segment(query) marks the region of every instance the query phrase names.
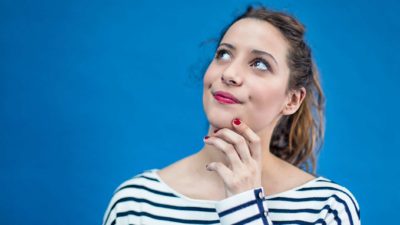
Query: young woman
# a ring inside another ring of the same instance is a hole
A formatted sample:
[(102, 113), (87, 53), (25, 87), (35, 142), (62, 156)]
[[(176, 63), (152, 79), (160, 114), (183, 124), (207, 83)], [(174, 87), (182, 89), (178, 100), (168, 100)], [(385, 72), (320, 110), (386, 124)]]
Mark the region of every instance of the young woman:
[(156, 168), (145, 171), (124, 182), (116, 189), (103, 218), (103, 225), (154, 224), (360, 224), (359, 206), (355, 198), (348, 189), (324, 177), (316, 175), (316, 154), (322, 143), (324, 131), (324, 98), (315, 64), (310, 49), (304, 40), (304, 26), (290, 15), (280, 12), (272, 11), (264, 7), (255, 8), (250, 6), (245, 13), (234, 20), (223, 32), (219, 40), (215, 55), (204, 75), (203, 106), (210, 125), (207, 135), (204, 139), (205, 145), (201, 150), (160, 170)]

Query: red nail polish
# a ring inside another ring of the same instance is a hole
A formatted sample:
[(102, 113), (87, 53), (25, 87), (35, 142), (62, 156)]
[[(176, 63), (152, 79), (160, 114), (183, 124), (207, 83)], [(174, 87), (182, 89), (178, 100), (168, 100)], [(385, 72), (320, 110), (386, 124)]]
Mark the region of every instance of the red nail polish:
[(234, 122), (235, 125), (240, 125), (241, 123), (240, 119), (236, 118), (235, 118), (233, 122)]
[(221, 129), (217, 129), (213, 131), (215, 132), (213, 133), (215, 133)]
[(205, 136), (204, 139), (208, 139), (209, 137), (210, 136)]

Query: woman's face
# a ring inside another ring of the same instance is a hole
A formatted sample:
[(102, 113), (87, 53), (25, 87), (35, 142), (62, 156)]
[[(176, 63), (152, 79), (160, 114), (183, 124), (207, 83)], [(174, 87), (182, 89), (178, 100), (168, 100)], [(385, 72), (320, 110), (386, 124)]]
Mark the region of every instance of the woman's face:
[[(285, 39), (278, 29), (267, 22), (250, 18), (246, 18), (238, 21), (231, 26), (225, 34), (218, 48), (214, 58), (210, 64), (204, 76), (203, 104), (206, 115), (211, 125), (216, 128), (231, 127), (231, 121), (237, 117), (241, 119), (252, 128), (255, 132), (259, 132), (268, 127), (272, 129), (282, 113), (281, 112), (288, 100), (285, 92), (289, 76), (289, 70), (286, 63), (286, 57), (288, 46)], [(228, 92), (235, 96), (241, 102), (237, 104), (223, 104), (216, 100), (213, 93), (217, 91), (221, 91)]]

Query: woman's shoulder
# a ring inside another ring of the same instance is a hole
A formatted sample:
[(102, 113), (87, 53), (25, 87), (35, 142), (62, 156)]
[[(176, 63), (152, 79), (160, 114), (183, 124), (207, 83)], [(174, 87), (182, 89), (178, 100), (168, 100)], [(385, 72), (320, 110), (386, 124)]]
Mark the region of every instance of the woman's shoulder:
[(359, 208), (359, 206), (355, 196), (351, 190), (346, 186), (334, 180), (328, 178), (324, 176), (319, 176), (315, 179), (315, 183), (313, 181), (309, 187), (300, 188), (299, 191), (313, 191), (316, 193), (321, 192), (321, 194), (324, 194), (334, 198), (336, 197), (351, 201), (354, 203), (357, 208)]
[(140, 203), (147, 201), (151, 201), (155, 199), (158, 195), (163, 193), (160, 189), (160, 185), (153, 172), (158, 169), (147, 169), (149, 170), (144, 170), (123, 181), (115, 188), (104, 215), (103, 220), (103, 224), (113, 224), (117, 220), (118, 214), (132, 211), (139, 212), (141, 209)]
[(134, 202), (139, 203), (145, 201), (145, 199), (151, 199), (155, 198), (159, 195), (168, 195), (168, 193), (163, 190), (163, 186), (159, 182), (155, 173), (159, 169), (150, 169), (142, 171), (127, 179), (123, 181), (115, 188), (111, 199), (110, 204), (115, 206), (118, 204), (122, 205), (122, 204)]
[(290, 177), (295, 177), (295, 185), (291, 184), (296, 188), (290, 189), (291, 191), (279, 193), (275, 195), (273, 194), (269, 197), (280, 196), (289, 196), (295, 198), (304, 198), (308, 199), (314, 197), (314, 200), (322, 201), (327, 200), (331, 205), (335, 202), (346, 202), (350, 206), (354, 206), (359, 212), (359, 205), (353, 192), (345, 185), (335, 180), (320, 174), (311, 174), (291, 165), (289, 165), (289, 170), (288, 174), (295, 174), (295, 176), (291, 175)]
[[(315, 180), (308, 185), (300, 188), (295, 191), (303, 198), (308, 198), (313, 201), (318, 201), (324, 204), (328, 211), (333, 211), (337, 213), (340, 217), (347, 218), (351, 221), (360, 221), (360, 207), (357, 199), (351, 189), (344, 185), (336, 181), (323, 176), (318, 176)], [(342, 216), (339, 215), (342, 214)]]
[(128, 188), (139, 188), (153, 185), (154, 183), (159, 181), (154, 176), (154, 171), (159, 169), (154, 168), (153, 169), (149, 169), (141, 171), (142, 172), (137, 173), (129, 178), (122, 181), (117, 186), (114, 191), (114, 194)]

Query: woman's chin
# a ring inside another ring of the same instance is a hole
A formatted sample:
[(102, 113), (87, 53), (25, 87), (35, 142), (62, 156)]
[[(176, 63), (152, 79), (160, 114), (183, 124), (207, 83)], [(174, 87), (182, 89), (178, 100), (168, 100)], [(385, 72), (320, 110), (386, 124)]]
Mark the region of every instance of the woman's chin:
[(238, 117), (238, 116), (231, 113), (211, 113), (207, 115), (207, 118), (210, 124), (211, 125), (217, 128), (230, 127), (232, 126), (231, 123), (234, 118)]

